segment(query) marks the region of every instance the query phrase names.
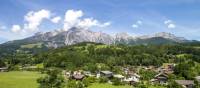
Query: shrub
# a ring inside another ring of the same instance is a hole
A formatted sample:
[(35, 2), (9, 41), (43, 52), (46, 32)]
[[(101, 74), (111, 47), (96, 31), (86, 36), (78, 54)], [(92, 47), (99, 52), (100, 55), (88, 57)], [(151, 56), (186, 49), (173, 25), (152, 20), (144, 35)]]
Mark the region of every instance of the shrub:
[(64, 86), (63, 87), (64, 79), (60, 74), (60, 71), (57, 69), (52, 69), (47, 72), (47, 76), (39, 78), (37, 81), (40, 85), (39, 88), (63, 88)]
[(112, 79), (113, 85), (122, 85), (122, 82), (119, 80), (121, 79), (115, 78)]
[(99, 83), (107, 83), (108, 82), (108, 78), (104, 77), (100, 77), (99, 79)]

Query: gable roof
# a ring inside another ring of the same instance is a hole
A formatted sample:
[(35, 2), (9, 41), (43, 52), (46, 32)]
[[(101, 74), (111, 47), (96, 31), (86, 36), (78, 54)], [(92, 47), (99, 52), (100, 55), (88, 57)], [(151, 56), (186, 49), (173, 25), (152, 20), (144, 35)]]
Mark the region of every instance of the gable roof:
[(167, 77), (169, 76), (165, 73), (162, 72), (160, 73), (155, 76), (155, 78), (160, 76), (163, 75), (163, 76)]
[(112, 72), (110, 71), (101, 71), (101, 73), (106, 74), (112, 74)]

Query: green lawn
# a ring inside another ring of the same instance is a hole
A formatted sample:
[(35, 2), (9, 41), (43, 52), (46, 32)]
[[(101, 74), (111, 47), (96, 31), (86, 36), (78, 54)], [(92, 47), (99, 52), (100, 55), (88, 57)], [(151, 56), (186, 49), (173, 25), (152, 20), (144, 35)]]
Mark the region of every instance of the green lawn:
[(11, 72), (0, 72), (0, 88), (38, 88), (38, 83), (37, 85), (36, 79), (42, 75), (36, 72), (20, 71), (22, 72), (18, 71), (13, 71)]
[(132, 87), (127, 85), (125, 86), (114, 86), (110, 84), (104, 84), (94, 83), (96, 84), (92, 84), (92, 85), (88, 87), (91, 88), (132, 88)]

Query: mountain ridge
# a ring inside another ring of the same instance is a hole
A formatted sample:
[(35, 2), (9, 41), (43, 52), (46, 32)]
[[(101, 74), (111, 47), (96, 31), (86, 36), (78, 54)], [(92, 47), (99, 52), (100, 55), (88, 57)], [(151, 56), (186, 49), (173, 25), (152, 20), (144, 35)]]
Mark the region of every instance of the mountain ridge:
[[(56, 48), (58, 47), (75, 44), (83, 42), (91, 42), (107, 44), (128, 44), (132, 45), (137, 44), (148, 44), (148, 42), (152, 42), (149, 44), (156, 44), (156, 40), (162, 41), (164, 42), (160, 42), (157, 44), (172, 43), (179, 43), (188, 42), (191, 40), (188, 40), (182, 37), (177, 37), (174, 35), (170, 33), (164, 32), (156, 33), (152, 35), (136, 36), (132, 36), (126, 33), (118, 33), (113, 36), (105, 33), (99, 32), (93, 32), (93, 31), (76, 28), (71, 28), (70, 30), (66, 31), (61, 31), (57, 30), (49, 32), (43, 33), (39, 32), (32, 36), (24, 39), (22, 39), (22, 41), (32, 43), (37, 42), (41, 42), (45, 44), (45, 46), (50, 47)], [(15, 43), (17, 41), (21, 41), (19, 40), (13, 40), (3, 44), (11, 43)], [(150, 40), (154, 40), (155, 41), (150, 41)]]

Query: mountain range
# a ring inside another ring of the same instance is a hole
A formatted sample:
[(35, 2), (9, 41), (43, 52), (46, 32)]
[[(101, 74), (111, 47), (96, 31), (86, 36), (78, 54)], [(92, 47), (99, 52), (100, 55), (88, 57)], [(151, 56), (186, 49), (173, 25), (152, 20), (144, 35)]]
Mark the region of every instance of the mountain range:
[(10, 41), (3, 44), (10, 44), (21, 43), (22, 45), (40, 43), (45, 44), (43, 45), (47, 47), (51, 47), (55, 48), (64, 46), (69, 45), (75, 44), (83, 42), (91, 42), (107, 44), (126, 44), (130, 45), (141, 44), (166, 44), (179, 43), (190, 42), (190, 40), (188, 40), (182, 37), (178, 37), (170, 33), (163, 32), (154, 34), (152, 35), (134, 36), (130, 35), (126, 33), (118, 33), (114, 35), (110, 35), (105, 33), (99, 32), (93, 32), (93, 31), (76, 28), (71, 28), (70, 30), (66, 31), (59, 31), (57, 30), (50, 32), (43, 33), (39, 32), (37, 33), (33, 36), (20, 40)]
[(57, 30), (45, 33), (39, 32), (32, 36), (24, 39), (11, 41), (5, 42), (7, 43), (0, 44), (0, 57), (7, 56), (9, 55), (7, 54), (11, 54), (11, 55), (17, 52), (27, 52), (35, 54), (38, 53), (43, 52), (50, 49), (55, 48), (71, 45), (83, 42), (89, 42), (106, 44), (111, 45), (109, 44), (114, 44), (133, 45), (146, 45), (150, 44), (154, 45), (167, 44), (173, 44), (197, 42), (199, 41), (196, 41), (188, 40), (182, 37), (178, 37), (170, 33), (162, 32), (153, 34), (153, 35), (133, 36), (126, 33), (118, 33), (114, 35), (112, 35), (105, 33), (99, 32), (95, 32), (78, 28), (71, 28), (70, 30), (66, 31)]

